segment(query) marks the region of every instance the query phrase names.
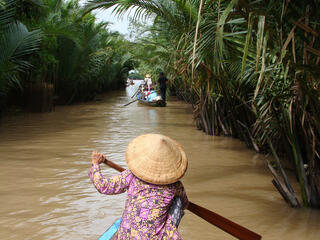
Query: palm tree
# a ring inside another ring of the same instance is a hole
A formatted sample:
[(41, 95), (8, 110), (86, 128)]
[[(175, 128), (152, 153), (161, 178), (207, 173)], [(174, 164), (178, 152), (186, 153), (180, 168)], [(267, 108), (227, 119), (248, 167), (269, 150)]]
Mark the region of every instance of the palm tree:
[(0, 85), (0, 109), (3, 109), (5, 105), (7, 94), (11, 88), (17, 88), (22, 89), (22, 83), (20, 75), (32, 66), (28, 60), (27, 56), (29, 56), (36, 51), (39, 47), (41, 39), (41, 31), (39, 30), (28, 31), (27, 27), (22, 23), (15, 20), (15, 8), (16, 0), (6, 0), (0, 9)]
[[(83, 15), (83, 10), (80, 6), (78, 0), (65, 2), (58, 0), (48, 0), (43, 3), (47, 6), (40, 19), (32, 24), (38, 26), (42, 29), (44, 36), (40, 51), (33, 58), (34, 62), (41, 63), (36, 71), (32, 71), (29, 77), (28, 81), (30, 85), (37, 84), (50, 85), (54, 87), (55, 101), (59, 104), (67, 104), (77, 101), (82, 101), (92, 99), (96, 94), (114, 86), (120, 86), (119, 82), (124, 83), (125, 74), (121, 75), (120, 73), (123, 69), (124, 59), (128, 59), (125, 51), (119, 51), (120, 45), (126, 44), (122, 36), (111, 34), (107, 29), (108, 23), (95, 23), (95, 17), (91, 14)], [(118, 59), (120, 65), (114, 63)]]

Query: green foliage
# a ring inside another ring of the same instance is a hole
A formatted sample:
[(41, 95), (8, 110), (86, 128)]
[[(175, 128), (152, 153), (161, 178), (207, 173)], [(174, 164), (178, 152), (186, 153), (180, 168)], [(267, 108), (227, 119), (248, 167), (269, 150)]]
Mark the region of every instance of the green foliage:
[[(1, 5), (0, 12), (0, 30), (1, 34), (0, 43), (0, 101), (2, 110), (11, 101), (7, 97), (11, 89), (18, 88), (25, 92), (15, 97), (22, 100), (32, 98), (32, 91), (36, 85), (49, 86), (54, 89), (55, 103), (67, 104), (77, 101), (83, 101), (91, 99), (98, 93), (124, 86), (129, 70), (133, 69), (135, 64), (128, 52), (130, 43), (119, 34), (108, 32), (107, 23), (96, 23), (95, 16), (89, 13), (85, 14), (78, 0), (65, 1), (55, 0), (45, 0), (41, 1), (29, 0), (6, 0), (5, 5)], [(34, 29), (29, 31), (26, 29)]]
[(0, 112), (6, 105), (8, 92), (13, 88), (18, 88), (22, 90), (22, 81), (21, 74), (25, 73), (25, 71), (31, 67), (31, 64), (27, 57), (36, 51), (39, 47), (41, 39), (41, 30), (28, 31), (27, 27), (22, 23), (14, 20), (15, 10), (15, 1), (5, 1), (5, 3), (0, 11), (0, 82)]

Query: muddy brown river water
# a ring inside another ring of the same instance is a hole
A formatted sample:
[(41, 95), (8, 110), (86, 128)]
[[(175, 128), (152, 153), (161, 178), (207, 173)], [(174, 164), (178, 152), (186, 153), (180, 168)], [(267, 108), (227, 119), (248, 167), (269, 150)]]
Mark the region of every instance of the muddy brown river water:
[[(109, 196), (99, 194), (92, 185), (87, 175), (90, 164), (91, 150), (97, 150), (106, 154), (108, 158), (125, 167), (124, 157), (126, 146), (135, 136), (149, 132), (166, 134), (176, 140), (184, 147), (189, 159), (188, 171), (182, 181), (185, 186), (190, 201), (207, 208), (260, 234), (265, 239), (289, 240), (294, 239), (320, 239), (320, 211), (305, 209), (291, 209), (282, 199), (271, 183), (272, 177), (265, 164), (266, 157), (247, 149), (243, 143), (232, 138), (206, 136), (203, 132), (197, 131), (192, 120), (192, 109), (189, 105), (171, 98), (166, 108), (154, 108), (142, 106), (136, 102), (124, 108), (122, 105), (130, 101), (135, 86), (131, 86), (125, 91), (110, 93), (99, 101), (56, 108), (55, 112), (40, 114), (28, 114), (2, 118), (0, 126), (0, 240), (18, 239), (31, 240), (95, 240), (109, 227), (116, 218), (120, 217), (124, 206), (125, 195)], [(187, 211), (179, 228), (184, 239), (234, 239), (234, 238)], [(103, 173), (107, 176), (117, 172), (103, 165)]]

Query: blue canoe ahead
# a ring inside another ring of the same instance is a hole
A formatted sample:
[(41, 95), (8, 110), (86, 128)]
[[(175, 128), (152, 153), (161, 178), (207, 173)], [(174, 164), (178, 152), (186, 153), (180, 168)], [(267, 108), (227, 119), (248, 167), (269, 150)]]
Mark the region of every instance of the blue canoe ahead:
[(115, 221), (111, 227), (109, 227), (106, 231), (98, 240), (110, 240), (114, 235), (117, 231), (120, 226), (121, 222), (121, 218), (119, 218), (119, 219)]

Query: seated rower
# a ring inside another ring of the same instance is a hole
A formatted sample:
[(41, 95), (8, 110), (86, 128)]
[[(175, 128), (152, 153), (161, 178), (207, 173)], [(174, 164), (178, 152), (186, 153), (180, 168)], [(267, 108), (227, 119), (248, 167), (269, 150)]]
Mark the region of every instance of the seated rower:
[(112, 239), (146, 239), (150, 240), (167, 239), (182, 239), (177, 229), (180, 220), (182, 216), (181, 211), (188, 206), (188, 200), (182, 184), (179, 180), (184, 176), (187, 168), (187, 158), (185, 153), (181, 146), (169, 137), (159, 134), (146, 134), (137, 137), (130, 142), (126, 151), (126, 161), (129, 169), (113, 177), (106, 178), (101, 174), (99, 164), (105, 161), (105, 156), (97, 152), (92, 152), (92, 164), (89, 175), (94, 185), (99, 192), (107, 195), (118, 194), (128, 191), (125, 207), (119, 227)]

